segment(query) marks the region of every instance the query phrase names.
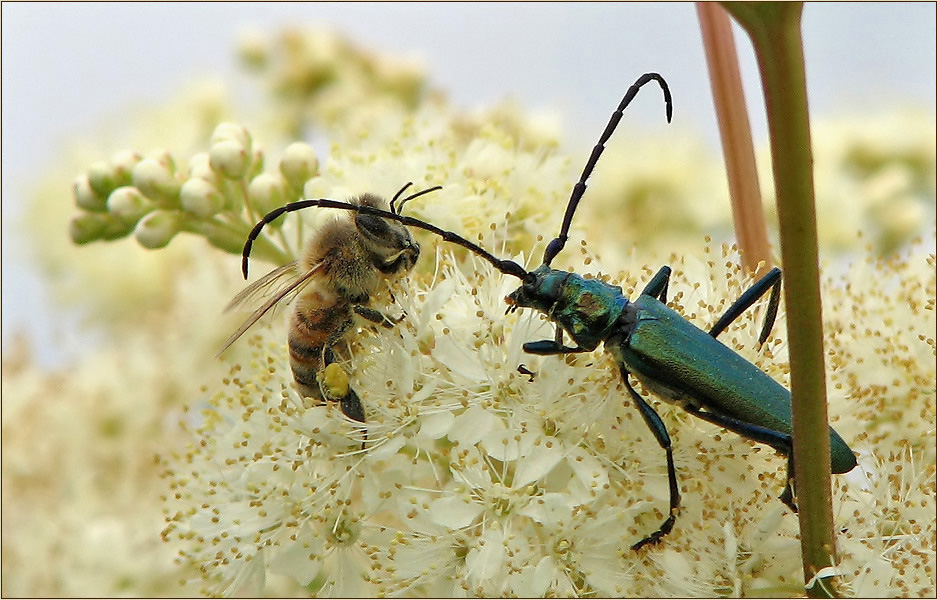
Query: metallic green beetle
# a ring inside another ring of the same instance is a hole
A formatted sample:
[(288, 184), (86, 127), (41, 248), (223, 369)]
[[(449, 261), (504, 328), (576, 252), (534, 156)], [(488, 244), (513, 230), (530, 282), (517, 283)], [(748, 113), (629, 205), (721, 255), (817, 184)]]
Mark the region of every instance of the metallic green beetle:
[[(263, 226), (286, 212), (315, 206), (357, 211), (427, 230), (484, 258), (502, 273), (519, 278), (523, 284), (506, 298), (510, 311), (529, 307), (546, 315), (556, 326), (554, 339), (524, 343), (523, 351), (538, 355), (558, 355), (593, 351), (601, 342), (615, 359), (628, 392), (660, 446), (665, 450), (670, 492), (669, 513), (658, 529), (632, 545), (633, 550), (658, 541), (672, 529), (681, 503), (669, 434), (655, 409), (634, 390), (628, 378), (632, 373), (645, 387), (666, 401), (675, 403), (692, 414), (751, 440), (769, 445), (788, 458), (788, 476), (780, 499), (794, 511), (791, 394), (787, 389), (716, 339), (723, 330), (765, 294), (771, 292), (766, 316), (759, 339), (761, 345), (768, 337), (777, 314), (781, 285), (781, 271), (776, 267), (742, 294), (708, 332), (703, 331), (666, 306), (670, 267), (662, 266), (635, 301), (628, 301), (620, 287), (550, 267), (551, 260), (564, 248), (574, 212), (586, 188), (586, 182), (625, 109), (643, 85), (656, 80), (664, 93), (667, 120), (671, 121), (672, 107), (670, 91), (662, 76), (651, 72), (639, 78), (629, 89), (607, 125), (572, 192), (559, 235), (548, 244), (542, 265), (530, 272), (513, 261), (501, 259), (456, 234), (411, 217), (367, 207), (325, 199), (296, 201), (269, 213), (252, 231), (245, 245), (242, 266), (245, 277), (251, 246)], [(831, 427), (830, 436), (832, 473), (846, 473), (857, 465), (853, 451)], [(563, 345), (564, 332), (575, 342), (573, 346)], [(520, 372), (533, 376), (523, 365)]]

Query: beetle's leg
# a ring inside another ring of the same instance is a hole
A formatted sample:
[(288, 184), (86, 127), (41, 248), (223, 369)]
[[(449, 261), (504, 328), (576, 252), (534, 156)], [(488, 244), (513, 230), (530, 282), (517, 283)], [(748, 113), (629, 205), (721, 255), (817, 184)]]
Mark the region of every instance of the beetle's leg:
[(789, 454), (787, 458), (788, 462), (787, 467), (786, 480), (786, 484), (781, 495), (779, 497), (780, 500), (790, 508), (793, 512), (797, 513), (798, 511), (797, 507), (794, 502), (794, 485), (795, 481), (794, 476), (794, 465), (793, 454)]
[(584, 348), (567, 346), (563, 345), (563, 329), (558, 325), (555, 329), (555, 336), (553, 340), (541, 340), (524, 343), (522, 347), (525, 353), (539, 355), (556, 355), (574, 353), (588, 352), (589, 350)]
[(773, 448), (787, 457), (786, 485), (779, 499), (797, 513), (797, 508), (793, 500), (794, 496), (793, 481), (794, 471), (792, 439), (791, 435), (741, 421), (732, 417), (712, 412), (688, 408), (694, 415), (748, 439), (763, 443)]
[(559, 344), (554, 340), (541, 340), (537, 341), (529, 342), (523, 344), (523, 349), (526, 353), (538, 355), (554, 355), (576, 353), (589, 352), (590, 350), (579, 347), (566, 346)]
[(533, 382), (537, 373), (530, 370), (524, 364), (520, 364), (517, 369), (520, 374), (529, 377), (529, 382)]
[(662, 266), (653, 278), (651, 279), (642, 292), (642, 295), (649, 295), (656, 298), (666, 304), (669, 279), (671, 274), (671, 269), (667, 266)]
[(762, 330), (759, 337), (760, 346), (766, 341), (774, 324), (780, 299), (782, 270), (775, 266), (767, 274), (748, 289), (732, 304), (711, 329), (709, 333), (712, 337), (716, 337), (747, 309), (758, 300), (771, 288), (771, 294)]
[(637, 550), (649, 543), (655, 543), (672, 530), (680, 504), (680, 492), (678, 488), (670, 438), (663, 422), (657, 413), (632, 387), (628, 379), (628, 372), (624, 365), (620, 363), (620, 371), (625, 385), (648, 427), (666, 453), (667, 467), (670, 494), (669, 499), (669, 515), (656, 531), (634, 544), (631, 549)]

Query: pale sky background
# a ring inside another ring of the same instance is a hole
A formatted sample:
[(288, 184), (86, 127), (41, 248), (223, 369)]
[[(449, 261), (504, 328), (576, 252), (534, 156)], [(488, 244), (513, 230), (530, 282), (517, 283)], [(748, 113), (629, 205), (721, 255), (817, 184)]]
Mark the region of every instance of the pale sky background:
[[(35, 271), (15, 242), (16, 218), (37, 178), (58, 161), (61, 149), (76, 140), (92, 138), (101, 124), (137, 105), (158, 105), (201, 77), (238, 79), (234, 50), (239, 33), (250, 27), (273, 33), (288, 25), (332, 26), (368, 48), (422, 58), (432, 86), (448, 92), (455, 104), (470, 108), (512, 97), (527, 109), (557, 111), (570, 140), (587, 153), (625, 89), (641, 73), (654, 70), (665, 75), (675, 96), (675, 117), (718, 149), (719, 143), (696, 12), (690, 3), (520, 4), (257, 4), (3, 3), (2, 8), (2, 332), (4, 347), (13, 331), (27, 328), (41, 363), (60, 364), (68, 355), (51, 344), (50, 326), (63, 326), (63, 318), (52, 314)], [(818, 3), (805, 6), (803, 24), (811, 114), (816, 118), (905, 106), (936, 106), (936, 3)], [(766, 137), (759, 80), (748, 39), (735, 29), (756, 144)], [(637, 106), (635, 121), (660, 119), (660, 105)]]

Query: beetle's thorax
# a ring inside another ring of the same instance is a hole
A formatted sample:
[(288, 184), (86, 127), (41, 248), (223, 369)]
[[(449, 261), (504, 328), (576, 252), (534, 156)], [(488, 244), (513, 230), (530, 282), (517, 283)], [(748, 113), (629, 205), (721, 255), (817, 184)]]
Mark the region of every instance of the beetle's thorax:
[(506, 300), (512, 308), (525, 307), (533, 308), (541, 312), (566, 331), (579, 347), (591, 350), (612, 334), (620, 315), (628, 303), (620, 287), (606, 283), (598, 279), (588, 279), (567, 271), (552, 269), (545, 264), (530, 273), (532, 278), (509, 295)]

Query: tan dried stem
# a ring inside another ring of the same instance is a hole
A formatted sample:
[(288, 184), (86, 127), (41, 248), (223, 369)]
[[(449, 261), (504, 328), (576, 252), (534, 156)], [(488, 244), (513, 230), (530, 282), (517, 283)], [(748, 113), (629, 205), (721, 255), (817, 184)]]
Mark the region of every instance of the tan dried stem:
[(711, 86), (724, 154), (736, 235), (745, 269), (754, 272), (763, 261), (761, 275), (773, 266), (771, 251), (763, 208), (750, 127), (730, 20), (722, 7), (715, 3), (697, 2), (696, 6), (710, 75)]

